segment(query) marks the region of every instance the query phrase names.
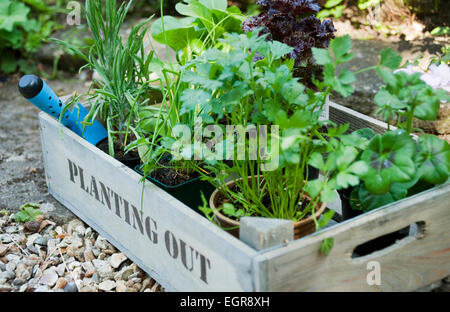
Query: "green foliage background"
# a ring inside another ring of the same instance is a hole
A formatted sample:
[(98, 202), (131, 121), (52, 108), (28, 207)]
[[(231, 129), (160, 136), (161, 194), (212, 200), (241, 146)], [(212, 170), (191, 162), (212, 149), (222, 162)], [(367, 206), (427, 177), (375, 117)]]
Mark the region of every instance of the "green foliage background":
[(56, 29), (64, 27), (57, 22), (58, 14), (66, 12), (65, 5), (69, 0), (0, 0), (0, 72), (7, 74), (14, 72), (18, 69), (25, 72), (34, 72), (36, 68), (32, 61), (33, 55), (41, 45)]

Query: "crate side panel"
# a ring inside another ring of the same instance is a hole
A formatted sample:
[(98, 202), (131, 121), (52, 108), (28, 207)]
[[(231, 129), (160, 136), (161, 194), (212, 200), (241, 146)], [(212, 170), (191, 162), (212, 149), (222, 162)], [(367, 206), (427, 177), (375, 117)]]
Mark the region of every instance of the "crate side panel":
[(55, 197), (91, 226), (109, 239), (115, 245), (168, 289), (183, 291), (253, 291), (252, 271), (252, 259), (256, 252), (154, 185), (147, 181), (143, 190), (139, 175), (61, 126), (47, 115), (41, 113), (40, 120), (43, 143), (43, 150), (49, 190)]
[[(269, 291), (412, 291), (442, 279), (450, 274), (450, 235), (448, 231), (450, 227), (450, 183), (398, 202), (392, 205), (378, 209), (300, 240), (294, 242), (285, 247), (265, 253), (256, 257), (254, 261), (255, 269), (256, 290)], [(416, 222), (425, 222), (424, 228), (415, 235), (406, 237), (395, 244), (371, 254), (358, 258), (351, 258), (354, 247), (381, 236), (401, 229)], [(322, 240), (331, 236), (334, 240), (334, 246), (328, 256), (320, 254), (319, 250)], [(380, 285), (368, 281), (373, 279), (378, 262), (382, 280)]]
[[(330, 120), (339, 124), (350, 123), (349, 131), (353, 131), (364, 128), (371, 128), (375, 133), (382, 134), (387, 130), (388, 126), (387, 124), (374, 118), (368, 116), (357, 112), (353, 110), (333, 102), (330, 102)], [(391, 129), (395, 129), (395, 127), (391, 127)]]

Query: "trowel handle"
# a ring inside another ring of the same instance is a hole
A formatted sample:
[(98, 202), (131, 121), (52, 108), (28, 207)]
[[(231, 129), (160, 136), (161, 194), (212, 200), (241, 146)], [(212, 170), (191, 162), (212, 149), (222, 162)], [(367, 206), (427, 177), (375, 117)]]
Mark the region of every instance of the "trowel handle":
[[(18, 87), (21, 94), (29, 101), (41, 110), (49, 114), (57, 119), (59, 119), (65, 105), (47, 84), (44, 80), (34, 75), (25, 75), (20, 79)], [(93, 124), (86, 127), (84, 133), (82, 124), (80, 123), (88, 113), (87, 109), (77, 102), (72, 109), (73, 110), (67, 109), (61, 119), (62, 124), (80, 136), (83, 137), (91, 143), (95, 145), (102, 140), (107, 137), (107, 130), (96, 120), (94, 120)]]
[[(34, 75), (24, 75), (19, 82), (19, 92), (29, 101), (41, 110), (49, 114), (57, 119), (59, 119), (65, 105), (47, 84), (44, 80)], [(62, 123), (73, 131), (76, 129), (77, 119), (78, 116), (73, 115), (70, 110), (66, 110), (62, 119)]]

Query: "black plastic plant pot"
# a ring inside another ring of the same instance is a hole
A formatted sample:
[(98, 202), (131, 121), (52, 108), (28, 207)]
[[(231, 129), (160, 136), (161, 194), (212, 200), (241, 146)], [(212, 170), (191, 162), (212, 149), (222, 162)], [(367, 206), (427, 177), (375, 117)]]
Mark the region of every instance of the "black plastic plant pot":
[(341, 190), (338, 191), (341, 201), (341, 207), (342, 211), (341, 215), (342, 217), (342, 221), (348, 220), (360, 215), (364, 212), (362, 211), (352, 209), (352, 208), (350, 204), (350, 195), (353, 189), (354, 188), (350, 187), (349, 188)]
[[(213, 185), (206, 181), (201, 180), (199, 177), (186, 181), (178, 185), (173, 186), (167, 185), (158, 180), (151, 177), (150, 175), (146, 178), (159, 187), (191, 208), (199, 214), (203, 215), (203, 213), (197, 208), (204, 205), (201, 198), (201, 194), (202, 192), (207, 200), (211, 195), (215, 189)], [(138, 165), (133, 169), (137, 172), (142, 175), (144, 175), (143, 171), (141, 170), (143, 165)]]

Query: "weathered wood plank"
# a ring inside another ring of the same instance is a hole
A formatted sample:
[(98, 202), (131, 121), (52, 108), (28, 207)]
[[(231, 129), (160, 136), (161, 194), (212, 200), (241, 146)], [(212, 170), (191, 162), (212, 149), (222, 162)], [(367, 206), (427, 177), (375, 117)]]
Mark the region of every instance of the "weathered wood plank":
[[(370, 128), (376, 133), (382, 134), (388, 129), (388, 125), (385, 123), (376, 119), (360, 113), (346, 107), (330, 101), (330, 111), (329, 116), (331, 121), (341, 124), (349, 123), (350, 125), (349, 131), (354, 131), (363, 128)], [(396, 129), (396, 127), (391, 127), (391, 129)]]
[(105, 237), (169, 290), (192, 291), (253, 291), (251, 265), (257, 252), (213, 224), (150, 182), (146, 182), (144, 190), (139, 182), (141, 176), (60, 125), (57, 121), (42, 112), (39, 117), (47, 181), (50, 193), (83, 220)]
[[(351, 220), (331, 227), (306, 238), (295, 241), (284, 247), (264, 253), (254, 258), (256, 290), (261, 291), (408, 291), (415, 290), (445, 277), (450, 274), (450, 201), (450, 184), (446, 184), (387, 206), (378, 209)], [(424, 232), (420, 231), (415, 236), (409, 236), (384, 249), (360, 258), (351, 258), (352, 253), (355, 247), (368, 241), (403, 228), (416, 222), (425, 222)], [(366, 276), (371, 272), (366, 265), (371, 261), (378, 261), (381, 269), (381, 285), (368, 285)], [(327, 237), (334, 237), (334, 247), (328, 257), (319, 253), (320, 242)]]

